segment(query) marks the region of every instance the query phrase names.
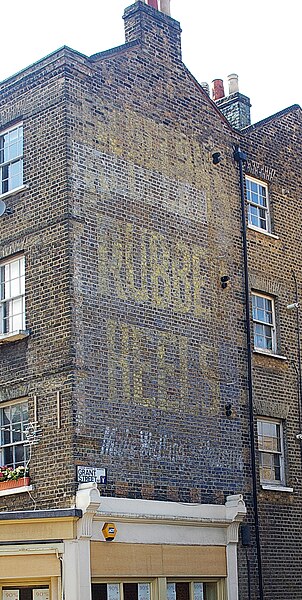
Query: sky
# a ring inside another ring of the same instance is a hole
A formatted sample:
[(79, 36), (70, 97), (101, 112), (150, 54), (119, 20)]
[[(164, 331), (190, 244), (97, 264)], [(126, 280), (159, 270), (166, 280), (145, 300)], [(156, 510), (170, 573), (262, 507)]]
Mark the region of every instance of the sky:
[[(251, 112), (252, 122), (256, 122), (293, 104), (302, 104), (302, 78), (300, 65), (301, 49), (301, 40), (299, 12), (300, 1), (294, 0), (254, 0), (248, 3), (241, 0), (171, 0), (171, 16), (181, 22), (183, 61), (199, 82), (207, 81), (210, 85), (214, 78), (224, 79), (227, 93), (227, 74), (238, 73), (240, 92), (250, 97), (252, 106)], [(15, 0), (10, 9), (10, 18), (2, 24), (0, 40), (0, 81), (7, 78), (60, 47), (66, 45), (86, 55), (90, 55), (124, 43), (124, 29), (122, 16), (125, 8), (131, 4), (133, 0), (86, 0), (82, 3), (74, 0), (52, 0), (48, 4), (37, 0)]]

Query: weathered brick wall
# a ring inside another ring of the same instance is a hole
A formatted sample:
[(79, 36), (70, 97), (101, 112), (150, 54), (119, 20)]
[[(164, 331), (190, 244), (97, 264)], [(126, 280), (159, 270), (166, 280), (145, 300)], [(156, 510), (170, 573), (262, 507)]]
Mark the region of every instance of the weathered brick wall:
[[(96, 56), (91, 64), (91, 77), (75, 70), (68, 79), (69, 119), (73, 126), (69, 149), (74, 208), (75, 313), (77, 326), (77, 462), (108, 467), (108, 485), (102, 488), (104, 493), (149, 498), (207, 502), (223, 502), (225, 493), (242, 492), (243, 474), (240, 422), (245, 396), (240, 390), (244, 361), (244, 342), (238, 173), (232, 159), (233, 132), (178, 59), (180, 49), (175, 48), (171, 59), (170, 42), (176, 27), (174, 22), (145, 6), (137, 5), (127, 13), (126, 31), (137, 29), (137, 11), (142, 10), (143, 28), (142, 45)], [(213, 165), (212, 153), (218, 148), (224, 158), (223, 164)], [(219, 278), (230, 274), (230, 285), (223, 291)], [(226, 404), (231, 404), (232, 416), (226, 417)]]
[[(34, 420), (34, 396), (36, 398), (41, 439), (38, 445), (33, 448), (30, 469), (31, 482), (34, 487), (31, 498), (26, 494), (0, 498), (0, 510), (27, 509), (35, 506), (47, 508), (71, 503), (65, 498), (74, 494), (74, 469), (72, 459), (72, 417), (71, 406), (72, 380), (70, 376), (72, 361), (71, 342), (70, 255), (70, 229), (68, 221), (68, 203), (66, 169), (66, 151), (65, 94), (64, 73), (66, 58), (64, 50), (2, 84), (0, 100), (0, 125), (2, 129), (17, 120), (23, 121), (24, 131), (24, 182), (26, 189), (8, 197), (5, 202), (13, 211), (13, 215), (6, 215), (1, 218), (0, 240), (0, 258), (7, 258), (18, 252), (24, 253), (26, 266), (26, 327), (32, 332), (26, 340), (0, 346), (0, 401), (4, 402), (28, 396), (30, 419)], [(61, 430), (57, 426), (57, 392), (61, 393)]]
[(301, 448), (296, 436), (301, 430), (297, 372), (299, 366), (297, 358), (297, 345), (296, 312), (286, 310), (287, 305), (295, 302), (295, 287), (292, 273), (294, 269), (297, 278), (299, 296), (301, 292), (301, 239), (300, 230), (301, 196), (301, 109), (294, 107), (283, 114), (250, 128), (243, 139), (248, 156), (247, 173), (268, 183), (273, 226), (272, 232), (278, 239), (252, 230), (248, 230), (250, 284), (252, 289), (272, 295), (276, 303), (277, 331), (277, 350), (280, 355), (287, 356), (287, 361), (254, 354), (253, 363), (254, 402), (256, 415), (283, 419), (285, 431), (286, 483), (294, 489), (293, 493), (266, 491), (259, 487), (260, 532), (262, 547), (264, 598), (280, 600), (286, 596), (293, 600), (301, 597), (301, 573), (300, 566), (302, 549), (300, 531), (301, 497)]
[[(32, 332), (28, 340), (1, 347), (1, 401), (28, 395), (33, 418), (33, 396), (37, 398), (42, 439), (32, 452), (31, 473), (36, 506), (70, 505), (70, 497), (75, 489), (75, 462), (108, 467), (108, 484), (103, 493), (204, 502), (224, 502), (224, 494), (243, 491), (243, 470), (240, 419), (246, 396), (240, 392), (240, 381), (245, 372), (244, 355), (240, 227), (237, 173), (232, 160), (231, 129), (179, 60), (179, 29), (175, 22), (143, 5), (146, 33), (137, 45), (88, 59), (66, 48), (3, 84), (2, 127), (19, 117), (24, 122), (24, 181), (29, 188), (11, 197), (8, 202), (15, 214), (3, 217), (6, 226), (1, 239), (2, 258), (22, 249), (26, 258), (26, 291), (27, 325)], [(16, 497), (6, 498), (2, 509), (32, 507), (32, 499)], [(225, 161), (215, 167), (211, 154), (219, 148)], [(57, 392), (61, 398), (62, 428), (57, 427)], [(129, 11), (126, 32), (131, 45), (131, 20), (138, 16)], [(221, 275), (232, 274), (227, 289), (221, 289)], [(73, 415), (77, 437), (73, 439)], [(225, 413), (230, 403), (231, 415)]]
[[(250, 455), (246, 391), (246, 362), (239, 179), (232, 148), (239, 138), (180, 61), (179, 26), (141, 2), (125, 12), (126, 47), (87, 58), (65, 48), (1, 86), (0, 124), (4, 127), (17, 117), (24, 121), (25, 145), (24, 181), (29, 188), (8, 199), (15, 213), (1, 218), (0, 257), (25, 251), (27, 323), (32, 332), (28, 340), (1, 347), (0, 402), (28, 395), (32, 414), (36, 395), (43, 438), (33, 452), (31, 471), (36, 507), (70, 506), (75, 487), (75, 464), (108, 467), (108, 485), (101, 488), (103, 494), (183, 501), (224, 503), (225, 494), (244, 492), (249, 509), (248, 519), (252, 524)], [(265, 591), (266, 598), (299, 598), (299, 575), (291, 573), (287, 566), (300, 558), (299, 530), (301, 461), (296, 433), (300, 431), (296, 374), (291, 362), (297, 355), (295, 321), (284, 307), (295, 299), (291, 268), (300, 274), (300, 194), (301, 116), (297, 110), (248, 131), (241, 141), (249, 156), (248, 172), (269, 182), (276, 239), (249, 231), (249, 243), (251, 286), (276, 296), (279, 334), (278, 352), (288, 355), (288, 361), (254, 356), (255, 407), (259, 415), (286, 418), (288, 484), (294, 486), (294, 495), (259, 491)], [(1, 510), (33, 507), (33, 500), (25, 496), (1, 498)], [(257, 599), (255, 544), (252, 529), (252, 547), (248, 549), (252, 578), (252, 598)], [(245, 550), (240, 549), (241, 600), (248, 599)], [(57, 429), (57, 396), (60, 391), (62, 427)], [(224, 160), (215, 166), (211, 154), (219, 150)], [(231, 277), (226, 289), (221, 289), (221, 276)], [(293, 560), (292, 539), (297, 551)]]
[(234, 92), (228, 96), (220, 99), (216, 100), (216, 104), (224, 115), (226, 117), (233, 127), (240, 130), (250, 125), (251, 124), (250, 111), (251, 106), (250, 99), (246, 96), (238, 92)]

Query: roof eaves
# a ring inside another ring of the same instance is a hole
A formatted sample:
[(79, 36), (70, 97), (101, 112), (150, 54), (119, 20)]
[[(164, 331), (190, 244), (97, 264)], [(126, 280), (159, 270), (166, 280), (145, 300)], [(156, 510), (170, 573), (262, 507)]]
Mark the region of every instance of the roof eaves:
[(89, 57), (89, 60), (93, 61), (97, 61), (102, 59), (105, 58), (119, 54), (128, 50), (132, 48), (140, 45), (140, 40), (133, 40), (135, 41), (128, 42), (119, 46), (94, 54)]
[(250, 125), (240, 131), (242, 132), (240, 133), (244, 134), (248, 133), (263, 126), (272, 121), (280, 118), (291, 112), (294, 112), (301, 109), (300, 105), (296, 104), (294, 104), (262, 120), (254, 124)]
[(26, 72), (32, 70), (33, 68), (41, 66), (44, 62), (48, 62), (55, 59), (56, 57), (65, 56), (69, 53), (71, 53), (87, 60), (88, 56), (65, 45), (61, 47), (50, 53), (38, 60), (13, 74), (1, 81), (0, 80), (0, 85), (4, 85), (8, 83), (12, 80), (16, 78), (26, 74)]

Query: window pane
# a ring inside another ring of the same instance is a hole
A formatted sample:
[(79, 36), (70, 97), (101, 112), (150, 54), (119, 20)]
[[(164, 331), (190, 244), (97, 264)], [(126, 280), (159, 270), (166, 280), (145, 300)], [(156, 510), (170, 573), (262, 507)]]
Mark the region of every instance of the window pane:
[(190, 600), (190, 588), (189, 583), (185, 582), (178, 582), (180, 583), (176, 583), (176, 600)]
[(150, 600), (150, 584), (148, 583), (138, 583), (138, 600)]
[(5, 425), (10, 424), (11, 420), (11, 407), (4, 407), (6, 408), (2, 409), (2, 423)]
[(193, 587), (194, 591), (194, 600), (203, 600), (204, 598), (204, 585), (203, 583), (195, 582)]
[(3, 461), (4, 465), (13, 467), (14, 465), (13, 446), (8, 446), (3, 448)]
[(12, 279), (10, 283), (10, 298), (15, 297), (20, 295), (20, 279), (18, 278), (14, 278), (16, 279)]
[(17, 589), (10, 589), (2, 588), (2, 593), (1, 600), (20, 600), (20, 591)]
[(204, 586), (204, 599), (207, 600), (217, 600), (217, 584), (215, 583), (205, 583)]
[(253, 181), (251, 181), (250, 184), (252, 192), (256, 193), (258, 188), (257, 183)]
[(2, 439), (1, 443), (5, 445), (10, 444), (12, 440), (12, 432), (11, 427), (12, 426), (8, 425), (4, 427), (2, 431)]
[(10, 165), (9, 172), (9, 190), (12, 190), (22, 185), (22, 161), (18, 161)]
[(281, 480), (281, 472), (280, 455), (275, 454), (277, 455), (274, 455), (274, 479), (277, 481)]
[[(24, 318), (22, 306), (23, 304), (22, 299), (21, 302), (17, 304), (18, 309), (14, 307), (14, 312), (16, 309), (16, 312), (13, 316), (12, 321), (11, 331), (16, 331), (24, 329)], [(20, 308), (19, 306), (20, 303)]]
[(92, 600), (107, 600), (107, 584), (92, 584)]
[(20, 445), (16, 445), (14, 448), (15, 452), (15, 466), (22, 465), (24, 465), (26, 461), (25, 460), (24, 447), (21, 443)]
[(120, 596), (119, 588), (119, 584), (107, 584), (107, 600), (119, 600)]
[(2, 187), (1, 191), (2, 193), (6, 193), (8, 191), (9, 187), (9, 168), (7, 164), (6, 166), (2, 167), (1, 172), (1, 187)]
[(17, 138), (15, 140), (11, 140), (11, 142), (7, 149), (7, 159), (5, 160), (12, 160), (18, 157), (19, 155), (19, 146)]
[(27, 423), (28, 421), (28, 405), (27, 403), (23, 403), (22, 405), (21, 403), (21, 410), (22, 414), (21, 415), (22, 421), (23, 423)]
[(12, 423), (20, 423), (21, 419), (21, 406), (20, 404), (16, 404), (11, 407), (11, 417)]
[(167, 600), (176, 600), (176, 585), (173, 583), (167, 583)]
[(135, 583), (125, 583), (124, 585), (123, 583), (124, 600), (138, 600), (138, 585)]

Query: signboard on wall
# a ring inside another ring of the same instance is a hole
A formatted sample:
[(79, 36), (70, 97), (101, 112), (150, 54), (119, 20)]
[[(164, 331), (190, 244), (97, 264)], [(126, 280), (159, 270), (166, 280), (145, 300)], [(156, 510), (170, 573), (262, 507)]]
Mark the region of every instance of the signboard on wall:
[(34, 589), (33, 592), (33, 600), (49, 600), (49, 590), (47, 589)]
[(19, 600), (19, 590), (3, 590), (2, 593), (2, 599), (5, 600)]
[(77, 466), (77, 483), (84, 483), (93, 482), (101, 484), (107, 484), (107, 470), (104, 468), (91, 467), (83, 466)]

